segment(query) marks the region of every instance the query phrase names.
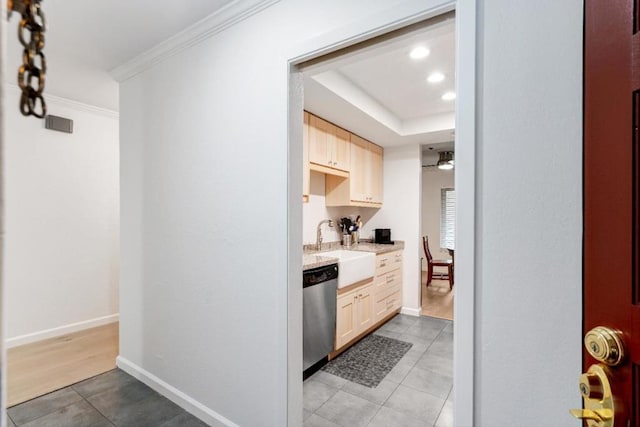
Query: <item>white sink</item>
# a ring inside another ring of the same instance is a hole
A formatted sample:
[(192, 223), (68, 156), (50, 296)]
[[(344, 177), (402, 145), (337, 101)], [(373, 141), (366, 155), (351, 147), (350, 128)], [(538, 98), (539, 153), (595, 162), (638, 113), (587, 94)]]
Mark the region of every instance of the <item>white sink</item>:
[(338, 289), (345, 287), (365, 279), (373, 277), (375, 273), (375, 254), (371, 252), (364, 252), (341, 250), (335, 250), (333, 251), (318, 253), (318, 255), (329, 257), (338, 258)]

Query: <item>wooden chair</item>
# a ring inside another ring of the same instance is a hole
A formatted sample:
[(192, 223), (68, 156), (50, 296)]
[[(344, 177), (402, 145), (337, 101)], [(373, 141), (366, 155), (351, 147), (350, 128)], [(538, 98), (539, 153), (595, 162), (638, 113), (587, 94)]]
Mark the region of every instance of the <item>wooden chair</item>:
[(442, 279), (448, 279), (451, 290), (453, 288), (454, 280), (454, 264), (452, 260), (434, 260), (429, 248), (428, 240), (428, 236), (423, 236), (423, 246), (428, 265), (426, 286), (428, 287), (433, 279), (434, 267), (447, 267), (447, 275), (445, 276), (443, 275), (439, 277)]

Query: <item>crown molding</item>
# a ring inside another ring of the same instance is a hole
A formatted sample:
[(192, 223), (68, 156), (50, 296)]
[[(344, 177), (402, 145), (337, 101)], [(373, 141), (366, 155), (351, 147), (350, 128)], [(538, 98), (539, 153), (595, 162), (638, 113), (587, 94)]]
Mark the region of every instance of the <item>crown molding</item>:
[[(110, 118), (119, 119), (119, 112), (89, 104), (84, 103), (67, 98), (62, 97), (45, 92), (44, 95), (45, 100), (48, 105), (55, 105), (70, 108), (77, 110), (101, 115)], [(5, 83), (5, 87), (20, 96), (21, 91), (17, 84), (10, 83)]]
[(212, 14), (123, 64), (113, 69), (109, 73), (116, 81), (123, 82), (164, 60), (194, 45), (199, 43), (280, 1), (281, 0), (235, 0)]

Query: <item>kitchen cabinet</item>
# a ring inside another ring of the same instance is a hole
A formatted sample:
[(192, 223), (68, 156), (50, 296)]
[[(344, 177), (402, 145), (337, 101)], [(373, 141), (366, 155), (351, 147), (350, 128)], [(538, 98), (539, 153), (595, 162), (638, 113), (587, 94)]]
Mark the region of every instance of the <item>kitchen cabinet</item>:
[(335, 349), (329, 358), (333, 358), (359, 339), (372, 331), (399, 312), (402, 305), (403, 250), (397, 250), (390, 252), (376, 255), (376, 266), (374, 278), (362, 284), (350, 286), (338, 291), (337, 300)]
[(374, 303), (373, 323), (377, 323), (390, 315), (401, 307), (402, 303), (403, 254), (401, 250), (388, 253), (377, 255), (376, 260), (376, 272), (372, 291)]
[(349, 171), (351, 154), (350, 145), (351, 145), (349, 132), (307, 112), (309, 116), (309, 157), (310, 169), (329, 174), (335, 173), (342, 176), (346, 176)]
[(373, 305), (372, 290), (373, 284), (371, 283), (357, 288), (337, 297), (336, 328), (336, 336), (335, 351), (340, 349), (373, 325)]
[(352, 134), (351, 139), (351, 166), (348, 178), (326, 175), (326, 206), (347, 206), (382, 207), (383, 152), (382, 148), (364, 139)]
[(310, 179), (309, 156), (309, 124), (310, 116), (308, 112), (304, 111), (303, 136), (303, 202), (309, 202), (310, 186)]

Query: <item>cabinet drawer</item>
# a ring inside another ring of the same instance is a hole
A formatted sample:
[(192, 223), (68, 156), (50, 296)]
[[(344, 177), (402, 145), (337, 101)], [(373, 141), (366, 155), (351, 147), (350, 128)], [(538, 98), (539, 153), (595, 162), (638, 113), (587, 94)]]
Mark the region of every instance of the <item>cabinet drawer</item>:
[(402, 251), (395, 251), (388, 253), (377, 255), (376, 260), (376, 275), (378, 275), (402, 267)]
[(375, 294), (375, 301), (379, 301), (398, 291), (402, 289), (402, 284), (400, 283), (396, 283), (394, 284), (390, 284), (390, 285), (383, 288), (376, 289)]
[(389, 289), (397, 285), (402, 283), (402, 270), (403, 269), (399, 268), (382, 274), (377, 275), (374, 280), (374, 289), (378, 292), (385, 289)]
[(398, 287), (393, 289), (393, 291), (385, 296), (375, 300), (374, 305), (374, 314), (376, 322), (380, 320), (401, 306), (401, 299), (402, 293), (399, 285)]

